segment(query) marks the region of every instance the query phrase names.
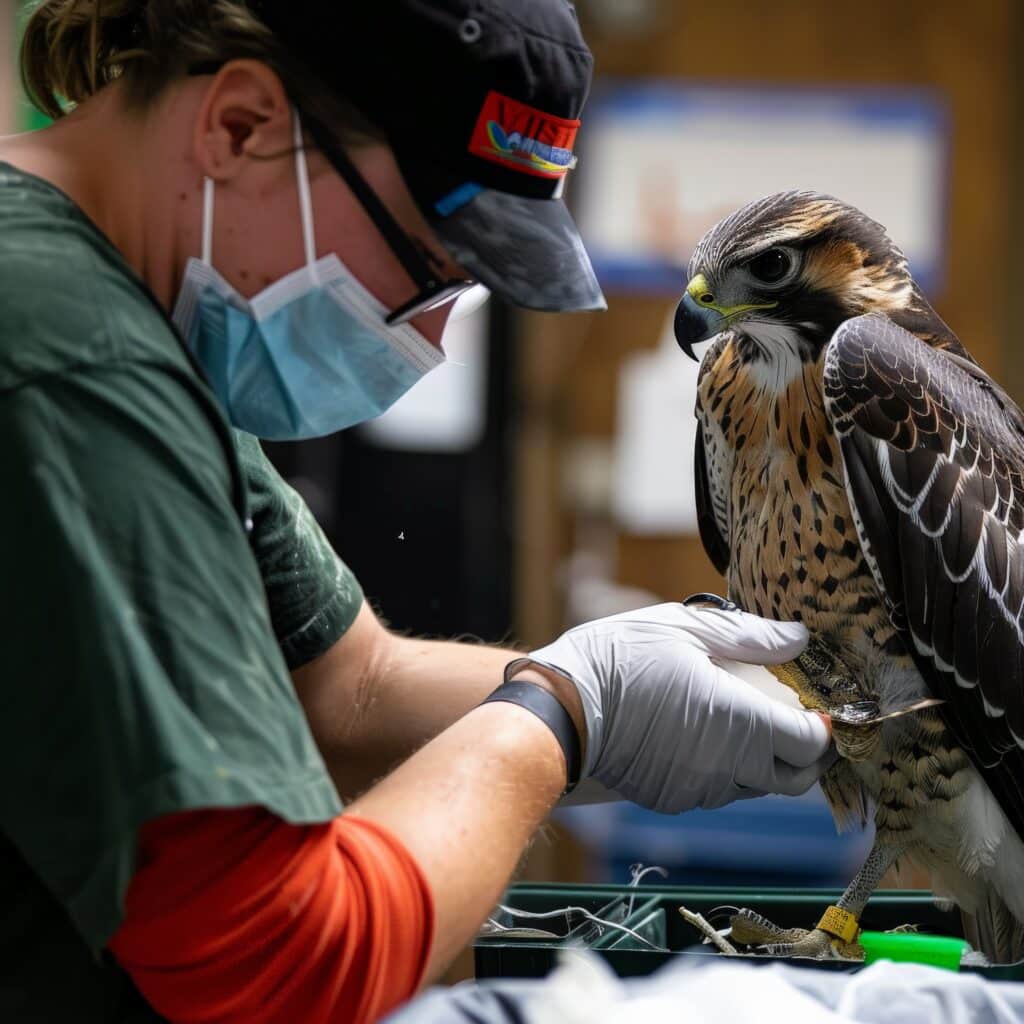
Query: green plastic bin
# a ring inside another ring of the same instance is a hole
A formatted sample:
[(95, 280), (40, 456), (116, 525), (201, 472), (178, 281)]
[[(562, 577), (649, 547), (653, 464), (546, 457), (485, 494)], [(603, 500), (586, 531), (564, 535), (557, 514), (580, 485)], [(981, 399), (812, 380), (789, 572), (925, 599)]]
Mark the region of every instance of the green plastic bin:
[[(643, 976), (680, 957), (719, 957), (713, 947), (702, 945), (700, 933), (677, 913), (680, 904), (707, 917), (714, 908), (725, 906), (750, 907), (782, 927), (814, 928), (824, 908), (840, 897), (840, 890), (783, 888), (756, 889), (646, 885), (635, 887), (610, 885), (572, 886), (553, 884), (524, 884), (511, 887), (501, 902), (511, 907), (540, 913), (570, 906), (581, 906), (600, 916), (610, 907), (614, 923), (620, 923), (666, 951), (655, 950), (623, 931), (607, 927), (578, 927), (579, 921), (566, 921), (558, 939), (491, 937), (477, 939), (474, 948), (477, 978), (515, 977), (526, 978), (543, 977), (556, 966), (561, 949), (582, 946), (594, 950), (621, 976)], [(883, 890), (874, 894), (862, 918), (863, 928), (882, 932), (905, 924), (916, 924), (922, 933), (963, 938), (959, 912), (940, 910), (927, 890)], [(1024, 981), (1024, 961), (1015, 964), (986, 967), (962, 967), (961, 971), (977, 973), (994, 980)], [(791, 958), (790, 964), (842, 971), (860, 970), (861, 964)], [(538, 927), (550, 928), (551, 922), (538, 921)], [(770, 962), (773, 958), (764, 957), (758, 963)]]

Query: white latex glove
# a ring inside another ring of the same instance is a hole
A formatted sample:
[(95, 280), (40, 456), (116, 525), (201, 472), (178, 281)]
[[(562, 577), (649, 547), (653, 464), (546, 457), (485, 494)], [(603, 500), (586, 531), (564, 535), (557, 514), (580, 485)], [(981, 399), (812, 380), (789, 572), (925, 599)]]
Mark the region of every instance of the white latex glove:
[(785, 706), (715, 665), (711, 657), (757, 664), (781, 664), (799, 656), (809, 637), (802, 624), (770, 621), (741, 611), (668, 603), (609, 617), (575, 627), (551, 644), (508, 666), (507, 679), (528, 660), (571, 679), (582, 699), (587, 731), (583, 778), (591, 777), (630, 800), (663, 813), (675, 813), (695, 807), (716, 808), (737, 799), (772, 793), (797, 795), (809, 789), (835, 760), (827, 726), (817, 714)]

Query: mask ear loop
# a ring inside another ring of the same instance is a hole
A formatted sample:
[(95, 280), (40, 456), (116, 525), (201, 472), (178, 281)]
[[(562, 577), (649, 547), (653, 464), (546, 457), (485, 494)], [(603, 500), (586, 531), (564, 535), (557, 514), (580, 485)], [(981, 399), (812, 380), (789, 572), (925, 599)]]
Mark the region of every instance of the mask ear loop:
[(316, 267), (315, 242), (312, 206), (307, 164), (303, 144), (302, 130), (298, 111), (293, 108), (293, 142), (295, 150), (295, 159), (304, 247), (307, 266), (319, 284), (319, 279)]
[(203, 212), (201, 239), (201, 257), (204, 264), (212, 267), (212, 243), (214, 204), (214, 180), (209, 177), (204, 177)]

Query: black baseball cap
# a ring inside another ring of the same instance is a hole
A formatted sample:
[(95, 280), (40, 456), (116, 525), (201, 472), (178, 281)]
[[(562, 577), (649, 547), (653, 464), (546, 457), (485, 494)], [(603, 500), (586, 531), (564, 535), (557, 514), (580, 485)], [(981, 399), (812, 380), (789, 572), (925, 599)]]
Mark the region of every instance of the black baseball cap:
[(576, 226), (561, 196), (566, 176), (575, 165), (574, 144), (594, 65), (569, 0), (258, 0), (252, 5), (281, 42), (332, 90), (342, 96), (384, 132), (414, 199), (454, 259), (494, 292), (521, 306), (547, 311), (596, 310), (607, 306)]

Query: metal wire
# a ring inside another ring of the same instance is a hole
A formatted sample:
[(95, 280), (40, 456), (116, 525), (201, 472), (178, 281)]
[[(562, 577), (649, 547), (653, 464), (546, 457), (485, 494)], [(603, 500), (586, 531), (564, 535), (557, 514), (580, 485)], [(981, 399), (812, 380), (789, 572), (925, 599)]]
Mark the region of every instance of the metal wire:
[[(636, 889), (645, 876), (651, 873), (657, 873), (664, 879), (668, 877), (668, 871), (662, 867), (655, 865), (645, 866), (639, 862), (630, 865), (631, 879), (629, 883), (629, 888)], [(635, 894), (630, 896), (626, 917), (632, 916), (636, 897)]]
[(635, 930), (625, 925), (601, 918), (582, 907), (571, 906), (555, 910), (542, 912), (532, 912), (518, 909), (499, 904), (498, 909), (511, 917), (532, 920), (549, 919), (573, 913), (581, 914), (585, 919), (628, 935), (655, 951), (662, 952), (669, 952), (663, 947), (659, 946)]

